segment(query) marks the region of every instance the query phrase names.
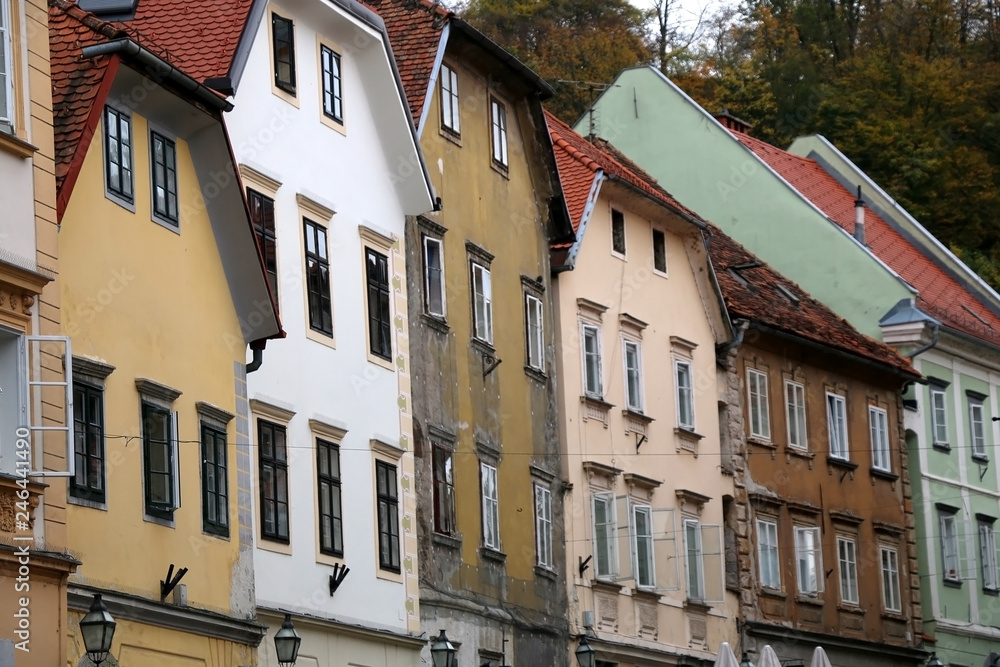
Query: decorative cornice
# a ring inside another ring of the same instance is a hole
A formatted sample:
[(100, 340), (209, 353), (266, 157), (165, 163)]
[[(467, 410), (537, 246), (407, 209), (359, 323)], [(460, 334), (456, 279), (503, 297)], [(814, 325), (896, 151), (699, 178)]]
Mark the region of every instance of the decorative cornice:
[(116, 370), (116, 367), (99, 360), (75, 355), (72, 358), (72, 366), (74, 375), (86, 375), (101, 380), (105, 380), (110, 374)]
[(256, 415), (270, 418), (281, 422), (288, 423), (295, 416), (295, 412), (287, 408), (279, 406), (269, 402), (254, 398), (249, 400), (249, 404), (252, 412)]
[(556, 475), (534, 464), (529, 464), (529, 471), (531, 475), (549, 484), (555, 481)]
[[(526, 288), (534, 291), (540, 294), (544, 293), (545, 289), (545, 285), (541, 280), (522, 274), (520, 277), (522, 285)], [(542, 276), (537, 277), (541, 278)]]
[(388, 443), (378, 439), (370, 439), (370, 445), (373, 451), (386, 457), (398, 461), (402, 458), (405, 453), (405, 450), (393, 444)]
[(441, 426), (434, 424), (427, 424), (426, 427), (428, 433), (432, 439), (442, 441), (452, 445), (456, 442), (456, 437), (455, 433)]
[(588, 312), (600, 319), (603, 314), (609, 309), (605, 306), (597, 302), (581, 297), (576, 299), (578, 310)]
[(177, 400), (182, 394), (182, 392), (147, 378), (135, 378), (135, 386), (139, 393), (144, 395), (171, 403)]
[(235, 416), (235, 415), (217, 406), (203, 401), (200, 401), (195, 404), (196, 410), (200, 416), (219, 422), (223, 424), (228, 424)]
[(306, 195), (301, 193), (296, 193), (296, 202), (300, 208), (319, 218), (317, 221), (328, 222), (333, 218), (336, 213), (334, 210), (320, 203)]
[(698, 347), (697, 343), (688, 340), (679, 336), (670, 336), (670, 343), (672, 347), (680, 348), (688, 350), (689, 352), (693, 352)]
[(634, 473), (623, 473), (623, 479), (627, 485), (637, 487), (645, 490), (652, 491), (662, 485), (661, 481), (650, 478)]
[(244, 181), (256, 181), (274, 194), (282, 186), (281, 182), (245, 164), (239, 164), (239, 170)]
[(466, 240), (465, 246), (468, 253), (487, 263), (487, 265), (491, 264), (494, 258), (494, 255), (481, 246), (470, 240)]
[(844, 524), (855, 525), (855, 526), (859, 525), (865, 521), (864, 517), (859, 516), (849, 509), (843, 510), (830, 510), (829, 514), (832, 521)]
[(417, 223), (419, 227), (421, 227), (435, 235), (442, 236), (449, 230), (446, 227), (435, 221), (423, 215), (419, 215), (417, 218)]
[(314, 433), (332, 440), (338, 445), (348, 433), (348, 429), (315, 419), (310, 419), (309, 424), (310, 428)]
[(359, 233), (361, 238), (388, 251), (396, 243), (396, 239), (383, 232), (363, 224), (358, 226)]
[(905, 527), (901, 525), (891, 523), (882, 521), (872, 521), (872, 525), (875, 532), (897, 536), (902, 536), (905, 532)]
[(624, 471), (620, 469), (593, 461), (584, 461), (582, 465), (586, 473), (591, 476), (597, 476), (606, 478), (612, 480)]
[(649, 324), (627, 313), (621, 313), (619, 316), (619, 321), (621, 329), (629, 330), (641, 337), (641, 333)]
[(686, 489), (676, 489), (675, 492), (676, 497), (684, 503), (689, 503), (698, 507), (699, 509), (709, 502), (712, 498), (694, 491)]
[(815, 516), (819, 515), (823, 512), (821, 508), (805, 501), (800, 501), (788, 500), (786, 504), (790, 512)]

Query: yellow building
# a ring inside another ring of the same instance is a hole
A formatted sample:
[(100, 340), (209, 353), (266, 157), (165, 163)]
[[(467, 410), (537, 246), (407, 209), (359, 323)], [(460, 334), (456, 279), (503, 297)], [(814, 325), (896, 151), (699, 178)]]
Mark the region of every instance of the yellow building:
[(56, 665), (66, 650), (66, 580), (77, 561), (66, 554), (65, 480), (44, 477), (35, 473), (66, 474), (68, 431), (39, 429), (65, 425), (66, 385), (41, 386), (29, 383), (40, 381), (65, 383), (65, 343), (58, 340), (37, 340), (36, 336), (54, 337), (60, 334), (57, 236), (46, 6), (42, 0), (0, 0), (0, 137), (0, 382), (0, 664), (30, 667)]
[[(180, 71), (158, 45), (193, 39), (141, 12), (113, 25), (62, 0), (52, 0), (50, 10), (61, 258), (63, 327), (72, 340), (75, 453), (74, 475), (68, 482), (67, 534), (69, 547), (81, 564), (70, 580), (67, 664), (77, 665), (85, 651), (78, 623), (98, 592), (118, 624), (111, 653), (124, 665), (253, 665), (265, 628), (255, 621), (251, 524), (249, 505), (251, 456), (246, 392), (247, 344), (257, 348), (281, 332), (222, 119), (229, 102), (201, 84), (213, 70)], [(214, 49), (211, 17), (201, 17), (200, 49)]]

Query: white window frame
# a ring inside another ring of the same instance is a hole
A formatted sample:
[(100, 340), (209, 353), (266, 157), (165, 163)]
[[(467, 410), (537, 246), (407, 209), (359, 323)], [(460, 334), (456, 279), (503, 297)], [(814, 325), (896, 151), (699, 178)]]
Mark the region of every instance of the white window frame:
[(980, 571), (983, 590), (994, 592), (1000, 589), (1000, 574), (998, 568), (996, 539), (993, 522), (979, 519), (977, 523), (980, 549)]
[(756, 522), (757, 532), (759, 571), (761, 586), (768, 589), (781, 590), (781, 564), (779, 556), (779, 550), (777, 524), (777, 520), (757, 518)]
[(771, 438), (768, 383), (768, 373), (753, 368), (747, 370), (747, 391), (749, 412), (750, 436), (769, 442)]
[[(652, 522), (653, 518), (651, 506), (642, 504), (632, 504), (630, 514), (633, 558), (636, 586), (640, 589), (655, 589), (656, 585), (655, 560)], [(640, 558), (640, 541), (645, 545), (646, 556), (645, 561), (647, 579), (645, 580), (641, 577)], [(647, 531), (644, 535), (639, 533), (639, 523), (637, 519), (641, 515), (645, 518)]]
[(838, 568), (840, 584), (840, 601), (846, 604), (857, 605), (860, 603), (857, 561), (857, 542), (853, 538), (838, 536), (837, 543)]
[[(447, 311), (447, 307), (444, 258), (444, 247), (442, 239), (424, 233), (423, 238), (424, 295), (424, 302), (425, 312), (431, 316), (445, 318)], [(437, 280), (433, 280), (429, 260), (429, 247), (436, 244), (439, 263)], [(431, 294), (432, 286), (436, 283), (440, 296), (440, 313), (431, 306)]]
[(460, 104), (457, 72), (447, 64), (442, 63), (441, 74), (441, 94), (442, 128), (459, 136), (461, 132), (460, 113)]
[[(931, 426), (932, 442), (936, 445), (948, 446), (948, 428), (947, 405), (947, 396), (945, 388), (936, 386), (931, 386), (929, 390), (930, 401)], [(940, 406), (937, 405), (938, 401), (940, 401)]]
[(536, 552), (536, 565), (548, 570), (554, 570), (553, 543), (551, 491), (549, 489), (537, 484), (534, 485), (535, 499)]
[[(940, 511), (939, 522), (942, 565), (942, 576), (945, 581), (961, 582), (961, 563), (958, 530), (958, 518), (956, 513)], [(949, 560), (955, 567), (950, 567)]]
[[(675, 401), (675, 405), (678, 427), (685, 430), (694, 431), (696, 422), (694, 399), (694, 393), (693, 364), (690, 360), (684, 359), (674, 359)], [(680, 384), (680, 368), (686, 366), (689, 386), (685, 387)], [(688, 410), (690, 414), (686, 415), (682, 413), (682, 393), (687, 395)]]
[[(968, 403), (971, 455), (976, 458), (987, 458), (987, 451), (985, 421), (985, 408), (983, 400), (970, 396), (967, 399)], [(977, 437), (977, 424), (979, 432)]]
[(10, 2), (6, 1), (0, 3), (0, 56), (2, 56), (5, 67), (0, 73), (3, 80), (0, 84), (0, 104), (0, 130), (13, 134), (15, 129), (14, 124), (15, 115), (13, 90), (14, 64), (12, 58), (12, 47), (10, 34), (11, 24), (9, 9)]
[(871, 445), (873, 460), (872, 464), (874, 469), (886, 472), (892, 472), (891, 451), (889, 440), (888, 415), (886, 410), (875, 406), (868, 406)]
[(484, 547), (497, 551), (501, 550), (499, 514), (497, 468), (485, 462), (481, 462), (481, 494), (482, 516), (482, 541)]
[[(806, 399), (805, 386), (801, 383), (790, 380), (784, 380), (786, 411), (786, 426), (789, 446), (805, 450), (808, 450), (808, 437), (806, 428)], [(792, 423), (796, 424), (798, 438), (793, 437)]]
[[(813, 526), (794, 526), (794, 533), (795, 543), (797, 589), (800, 594), (812, 596), (822, 592), (824, 588), (824, 575), (822, 563), (822, 547), (821, 536), (819, 527)], [(816, 581), (810, 587), (809, 572), (802, 568), (812, 568), (812, 578)], [(807, 535), (811, 536), (807, 540)]]
[(491, 97), (490, 102), (491, 113), (492, 159), (494, 163), (505, 170), (509, 168), (508, 153), (508, 129), (506, 105), (495, 97)]
[[(690, 600), (705, 600), (705, 586), (704, 555), (702, 546), (701, 527), (699, 520), (688, 518), (684, 518), (683, 523), (685, 578), (686, 589)], [(692, 546), (690, 536), (694, 534), (694, 543)]]
[[(827, 391), (826, 395), (829, 453), (830, 458), (849, 460), (849, 441), (847, 429), (846, 398), (842, 395)], [(839, 408), (839, 416), (833, 413)]]
[(540, 371), (544, 370), (545, 362), (544, 327), (544, 312), (541, 299), (531, 294), (525, 294), (525, 319), (527, 344), (526, 348), (527, 364), (530, 368)]
[[(643, 413), (644, 406), (641, 344), (637, 341), (628, 339), (622, 339), (625, 396), (627, 409), (632, 412)], [(635, 367), (629, 367), (629, 354), (630, 350), (634, 351)], [(635, 396), (630, 388), (634, 375)]]
[[(616, 506), (613, 493), (608, 492), (592, 493), (591, 504), (591, 512), (593, 535), (594, 572), (597, 579), (612, 579), (618, 574), (617, 538)], [(598, 536), (599, 532), (606, 532), (606, 542), (607, 548), (604, 554), (607, 560), (607, 571), (602, 571)], [(605, 516), (608, 520), (598, 525), (596, 508), (599, 502), (605, 506)]]
[(880, 565), (882, 581), (882, 599), (885, 612), (901, 613), (902, 609), (900, 585), (899, 564), (898, 552), (894, 547), (880, 546)]
[[(583, 383), (584, 395), (588, 397), (603, 400), (602, 354), (601, 327), (584, 321), (581, 325), (581, 352), (583, 368)], [(592, 353), (587, 351), (587, 343), (588, 333), (592, 334), (597, 349)], [(596, 377), (591, 378), (588, 363), (589, 356), (594, 359)], [(590, 385), (592, 378), (597, 386), (592, 390)]]
[[(484, 265), (475, 261), (471, 261), (471, 269), (473, 300), (473, 326), (475, 338), (492, 346), (493, 342), (493, 322), (491, 276), (490, 269)], [(482, 314), (482, 323), (479, 321)]]

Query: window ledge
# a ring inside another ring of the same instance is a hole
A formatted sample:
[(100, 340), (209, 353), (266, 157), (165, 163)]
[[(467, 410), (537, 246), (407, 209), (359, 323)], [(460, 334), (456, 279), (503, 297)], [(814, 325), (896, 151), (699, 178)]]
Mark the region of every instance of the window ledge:
[(493, 345), (483, 340), (478, 338), (473, 335), (471, 339), (472, 347), (479, 351), (481, 353), (493, 357), (496, 355), (496, 350)]
[(601, 398), (587, 395), (583, 395), (580, 400), (584, 403), (592, 407), (606, 411), (616, 406), (607, 402)]
[(66, 501), (70, 504), (105, 511), (109, 510), (105, 501), (96, 501), (79, 497), (67, 493)]
[(899, 475), (891, 472), (876, 468), (872, 467), (870, 470), (871, 477), (877, 477), (894, 482), (899, 480)]
[(643, 423), (647, 425), (653, 422), (655, 420), (653, 418), (641, 412), (639, 412), (629, 409), (625, 409), (623, 412), (623, 416)]
[(837, 609), (842, 612), (853, 614), (863, 615), (867, 612), (857, 604), (851, 603), (846, 603), (842, 602), (837, 604)]
[(887, 611), (883, 610), (881, 613), (881, 618), (894, 621), (906, 622), (908, 620), (905, 615), (900, 612), (892, 611)]
[(850, 471), (855, 471), (859, 466), (858, 464), (845, 459), (832, 456), (827, 456), (827, 464), (833, 466), (843, 468)]
[(785, 600), (787, 599), (787, 594), (781, 590), (764, 587), (759, 588), (759, 594), (763, 596), (773, 598)]
[(506, 166), (498, 162), (491, 157), (491, 166), (494, 171), (502, 176), (505, 180), (509, 180), (509, 166)]
[(462, 147), (462, 140), (461, 133), (446, 127), (442, 125), (439, 126), (439, 132), (442, 137), (459, 147)]
[(632, 590), (632, 596), (637, 598), (651, 600), (649, 601), (658, 602), (662, 595), (652, 588), (641, 588), (637, 587)]
[(777, 449), (778, 445), (772, 441), (763, 439), (755, 436), (751, 436), (747, 438), (747, 444), (763, 447), (771, 449)]
[(974, 462), (979, 463), (984, 465), (989, 463), (989, 459), (987, 455), (972, 454), (971, 458)]
[(989, 596), (996, 597), (1000, 596), (1000, 590), (993, 588), (985, 588), (981, 589), (983, 594)]
[(0, 150), (14, 155), (20, 158), (25, 159), (32, 157), (39, 149), (31, 144), (13, 135), (0, 131)]
[(796, 602), (807, 605), (821, 607), (825, 605), (825, 601), (817, 595), (809, 595), (800, 593), (795, 598)]
[(526, 365), (524, 367), (525, 374), (543, 385), (547, 384), (547, 375), (542, 371), (536, 368)]
[(934, 442), (932, 446), (934, 450), (944, 453), (951, 453), (951, 447), (948, 443), (944, 443)]
[(961, 580), (958, 580), (945, 578), (942, 580), (942, 584), (947, 587), (959, 589), (963, 588), (963, 584)]
[(542, 566), (536, 565), (534, 568), (535, 575), (552, 581), (558, 581), (558, 577), (557, 573), (550, 569)]
[(593, 579), (591, 582), (591, 588), (615, 593), (619, 593), (627, 587), (608, 579)]
[(810, 460), (811, 462), (815, 457), (815, 453), (808, 451), (807, 449), (790, 445), (786, 445), (786, 453), (791, 455)]
[(479, 552), (482, 559), (495, 561), (502, 564), (506, 562), (507, 556), (505, 553), (488, 547), (480, 547)]
[(674, 430), (675, 435), (687, 440), (698, 442), (705, 437), (691, 429), (681, 427), (676, 427)]
[(450, 327), (445, 318), (424, 313), (422, 313), (421, 316), (423, 321), (431, 328), (441, 333), (445, 333), (446, 334), (450, 332)]
[(684, 609), (688, 611), (692, 611), (704, 613), (708, 613), (711, 610), (712, 606), (706, 602), (698, 599), (686, 598), (683, 604)]
[(451, 536), (435, 532), (432, 535), (432, 542), (438, 545), (454, 549), (460, 549), (462, 545), (462, 538)]

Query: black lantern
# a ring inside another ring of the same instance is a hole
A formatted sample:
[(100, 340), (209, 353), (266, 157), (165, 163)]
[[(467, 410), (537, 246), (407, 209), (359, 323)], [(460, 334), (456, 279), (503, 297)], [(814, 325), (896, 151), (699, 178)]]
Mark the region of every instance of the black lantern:
[(94, 665), (99, 665), (108, 659), (111, 649), (116, 623), (108, 612), (100, 594), (94, 594), (94, 598), (89, 611), (79, 623), (82, 634), (87, 655)]
[(575, 652), (576, 657), (580, 667), (595, 667), (596, 659), (596, 651), (593, 647), (589, 645), (586, 635), (581, 636), (579, 645)]
[(932, 653), (927, 663), (927, 667), (944, 667), (944, 664), (937, 658), (936, 653)]
[(739, 667), (755, 667), (754, 663), (751, 661), (747, 652), (743, 652), (743, 657)]
[(456, 667), (457, 663), (455, 646), (449, 640), (444, 629), (441, 629), (439, 635), (434, 641), (431, 647), (431, 656), (434, 667)]
[(286, 613), (281, 627), (275, 636), (274, 641), (278, 662), (283, 667), (291, 667), (296, 663), (300, 645), (302, 640), (296, 631), (291, 619), (291, 615)]

